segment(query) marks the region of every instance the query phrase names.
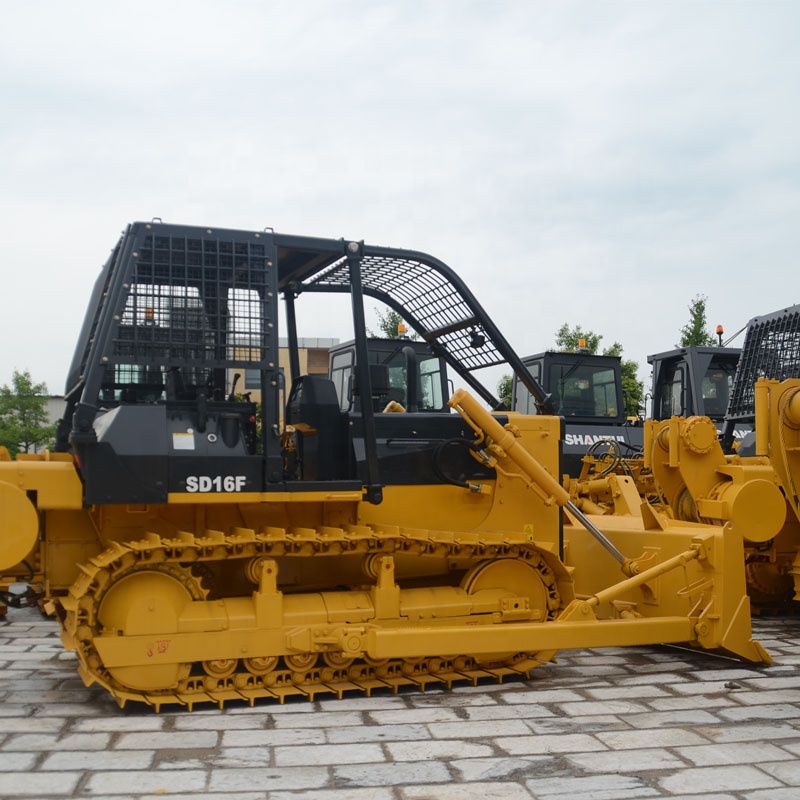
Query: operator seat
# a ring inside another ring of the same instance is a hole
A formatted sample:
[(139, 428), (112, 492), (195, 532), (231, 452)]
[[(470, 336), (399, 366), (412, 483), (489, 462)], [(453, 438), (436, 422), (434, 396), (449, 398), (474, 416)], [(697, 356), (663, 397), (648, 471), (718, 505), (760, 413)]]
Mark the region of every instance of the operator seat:
[(349, 452), (347, 430), (347, 418), (340, 410), (339, 402), (333, 381), (323, 375), (310, 374), (298, 377), (293, 383), (286, 409), (286, 424), (294, 427), (297, 452), (302, 480), (335, 480), (349, 477)]

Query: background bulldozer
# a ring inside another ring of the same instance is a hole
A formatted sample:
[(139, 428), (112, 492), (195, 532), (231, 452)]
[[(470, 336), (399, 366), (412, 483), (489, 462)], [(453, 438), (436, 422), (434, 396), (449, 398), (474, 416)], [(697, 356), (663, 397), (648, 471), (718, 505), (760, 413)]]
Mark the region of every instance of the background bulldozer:
[(709, 416), (672, 417), (645, 423), (643, 456), (636, 458), (587, 458), (581, 479), (570, 484), (577, 505), (597, 512), (613, 509), (611, 486), (621, 475), (633, 476), (641, 495), (671, 518), (731, 527), (744, 541), (748, 592), (759, 609), (786, 608), (793, 600), (800, 599), (800, 455), (800, 305), (750, 319), (720, 434)]
[[(119, 703), (195, 704), (375, 690), (525, 674), (563, 648), (681, 642), (768, 663), (769, 655), (752, 639), (744, 573), (744, 535), (736, 521), (686, 521), (641, 499), (631, 478), (619, 476), (612, 514), (581, 509), (560, 482), (563, 418), (490, 411), (501, 404), (478, 378), (481, 369), (506, 364), (545, 411), (547, 396), (456, 273), (428, 254), (342, 240), (136, 222), (127, 227), (97, 279), (67, 378), (66, 405), (54, 452), (0, 461), (0, 565), (6, 585), (23, 580), (37, 587), (43, 606), (56, 615), (85, 682), (102, 684)], [(337, 387), (335, 376), (301, 375), (296, 321), (303, 297), (316, 293), (349, 294), (353, 329), (352, 371)], [(370, 357), (363, 298), (374, 297), (402, 315), (432, 358), (443, 360), (463, 388), (440, 404), (426, 352), (403, 347), (405, 386), (391, 385), (385, 361)], [(260, 403), (235, 392), (234, 374), (248, 373), (260, 382)], [(290, 382), (278, 362), (278, 333), (289, 339)], [(778, 534), (766, 525), (762, 539)]]

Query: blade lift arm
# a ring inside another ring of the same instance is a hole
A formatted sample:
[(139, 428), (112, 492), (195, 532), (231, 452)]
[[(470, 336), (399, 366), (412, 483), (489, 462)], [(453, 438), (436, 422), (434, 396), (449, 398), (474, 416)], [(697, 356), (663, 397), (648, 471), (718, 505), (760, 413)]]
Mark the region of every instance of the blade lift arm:
[(459, 389), (453, 395), (449, 403), (481, 437), (490, 439), (492, 444), (476, 451), (488, 466), (497, 466), (497, 458), (490, 450), (505, 453), (522, 471), (529, 485), (541, 498), (546, 505), (556, 504), (561, 507), (567, 508), (595, 539), (617, 560), (625, 574), (631, 575), (630, 561), (608, 538), (574, 503), (570, 498), (569, 492), (524, 448), (512, 431), (504, 427), (466, 391)]

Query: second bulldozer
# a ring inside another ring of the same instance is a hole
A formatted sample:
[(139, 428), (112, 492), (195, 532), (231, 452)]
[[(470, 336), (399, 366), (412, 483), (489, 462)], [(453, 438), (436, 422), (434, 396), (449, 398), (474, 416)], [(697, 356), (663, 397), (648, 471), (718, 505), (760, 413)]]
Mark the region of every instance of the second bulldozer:
[[(788, 609), (800, 596), (800, 404), (800, 305), (750, 319), (720, 437), (713, 421), (706, 416), (677, 417), (645, 423), (643, 456), (631, 459), (587, 459), (581, 479), (570, 484), (577, 505), (600, 512), (613, 509), (608, 482), (622, 475), (632, 476), (648, 504), (675, 519), (727, 526), (744, 540), (748, 593), (759, 610)], [(734, 428), (754, 430), (734, 443)]]

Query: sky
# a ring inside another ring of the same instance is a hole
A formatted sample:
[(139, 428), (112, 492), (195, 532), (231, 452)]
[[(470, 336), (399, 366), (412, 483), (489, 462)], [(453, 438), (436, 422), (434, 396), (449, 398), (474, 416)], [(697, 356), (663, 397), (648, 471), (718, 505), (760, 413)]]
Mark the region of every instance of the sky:
[[(14, 370), (27, 370), (53, 394), (61, 393), (90, 294), (100, 268), (128, 222), (158, 217), (167, 222), (349, 239), (428, 252), (455, 269), (521, 356), (552, 348), (563, 323), (602, 335), (601, 347), (619, 342), (648, 384), (647, 354), (675, 347), (695, 297), (705, 297), (709, 333), (723, 323), (726, 340), (754, 317), (800, 302), (797, 280), (800, 222), (800, 4), (791, 0), (255, 0), (172, 0), (125, 2), (5, 0), (0, 43), (0, 194), (4, 287), (0, 331), (0, 384), (10, 384)], [(323, 305), (308, 319), (297, 305), (301, 336), (351, 338), (350, 322), (333, 306)]]

